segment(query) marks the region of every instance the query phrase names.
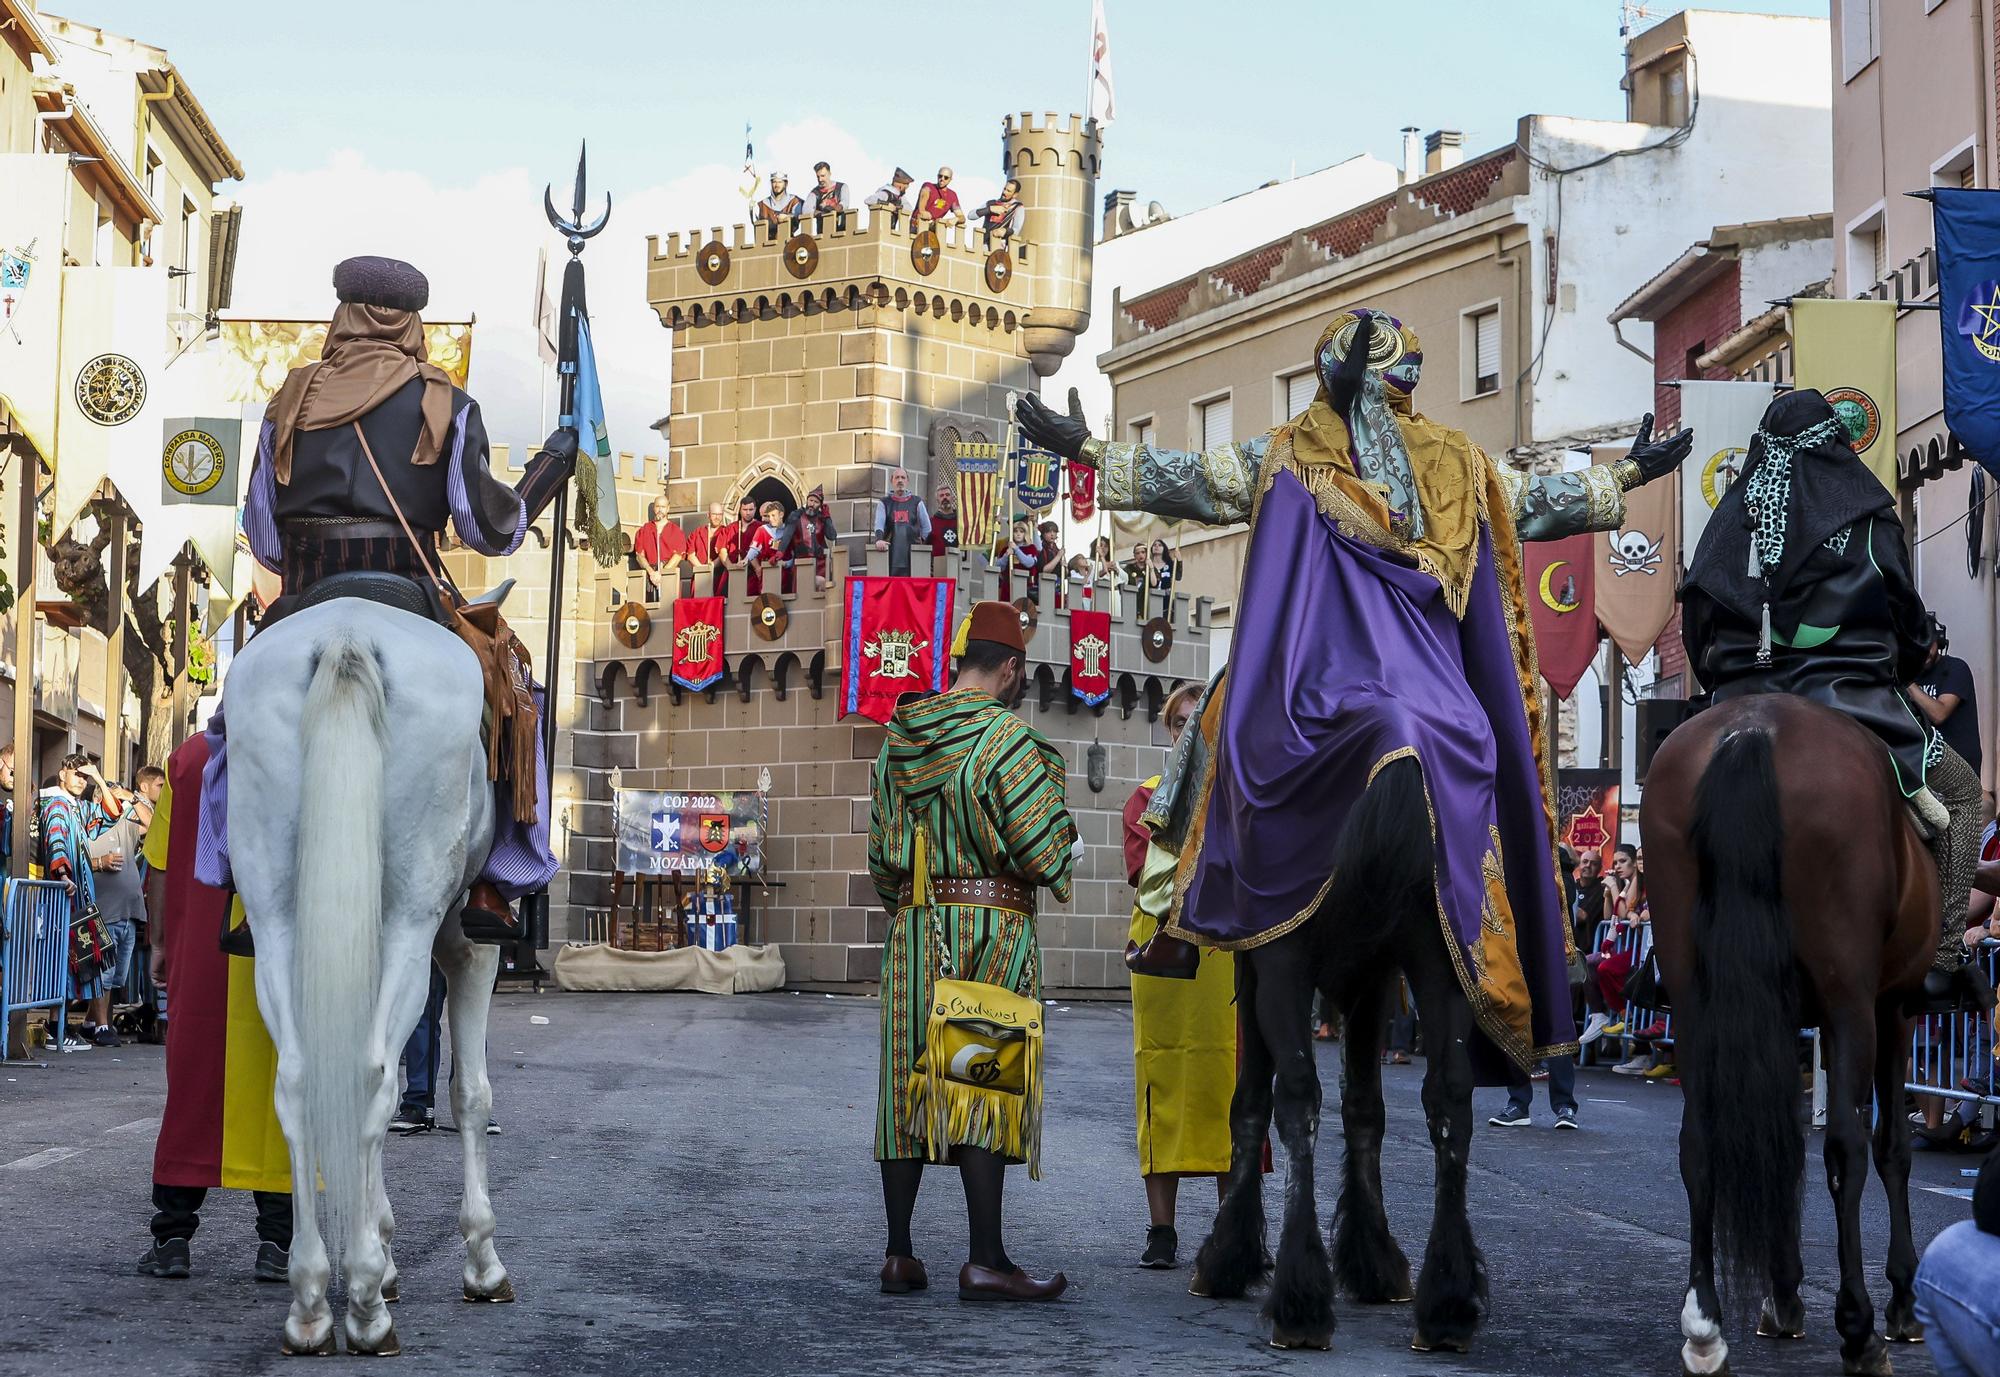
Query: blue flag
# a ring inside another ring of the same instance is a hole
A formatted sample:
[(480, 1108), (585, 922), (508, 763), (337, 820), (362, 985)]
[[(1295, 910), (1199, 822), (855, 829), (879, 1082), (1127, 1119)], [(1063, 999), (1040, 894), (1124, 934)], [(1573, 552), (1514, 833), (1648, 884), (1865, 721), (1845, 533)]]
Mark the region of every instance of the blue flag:
[(2000, 475), (2000, 191), (1948, 188), (1934, 189), (1935, 240), (1939, 265), (1944, 409), (1949, 430), (1984, 469)]
[(559, 425), (575, 428), (578, 434), (577, 472), (580, 528), (584, 530), (594, 552), (602, 563), (622, 554), (625, 548), (619, 523), (614, 464), (610, 449), (588, 317), (578, 311), (576, 321), (576, 363), (563, 365), (564, 372), (574, 366), (576, 379), (573, 413), (559, 416)]

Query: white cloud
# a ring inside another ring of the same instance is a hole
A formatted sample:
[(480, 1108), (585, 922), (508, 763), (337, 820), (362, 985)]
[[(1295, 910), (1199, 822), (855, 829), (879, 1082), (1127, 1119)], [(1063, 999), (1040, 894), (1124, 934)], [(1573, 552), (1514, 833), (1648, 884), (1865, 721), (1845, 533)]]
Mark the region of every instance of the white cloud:
[[(238, 194), (246, 212), (231, 315), (261, 318), (322, 318), (332, 311), (331, 270), (345, 256), (373, 253), (407, 259), (426, 273), (431, 282), (431, 319), (477, 318), (470, 385), (495, 440), (523, 446), (540, 440), (544, 381), (551, 416), (555, 405), (553, 371), (537, 357), (531, 311), (537, 249), (548, 249), (553, 293), (567, 254), (542, 212), (543, 181), (521, 168), (498, 169), (462, 185), (442, 186), (417, 173), (376, 168), (358, 153), (342, 150), (320, 168), (253, 179)], [(670, 335), (645, 302), (646, 237), (734, 222), (745, 215), (740, 162), (697, 165), (656, 186), (615, 188), (611, 223), (583, 255), (613, 450), (663, 454), (664, 445), (649, 425), (668, 412)], [(799, 192), (812, 182), (811, 164), (826, 158), (857, 201), (888, 179), (893, 164), (873, 155), (830, 120), (812, 117), (756, 137), (758, 168), (786, 172)], [(995, 192), (999, 178), (957, 165), (955, 183), (967, 205), (976, 205)], [(559, 210), (568, 210), (569, 169), (560, 169), (553, 190)], [(593, 177), (591, 215), (602, 205), (603, 182)], [(935, 169), (909, 167), (922, 180)]]

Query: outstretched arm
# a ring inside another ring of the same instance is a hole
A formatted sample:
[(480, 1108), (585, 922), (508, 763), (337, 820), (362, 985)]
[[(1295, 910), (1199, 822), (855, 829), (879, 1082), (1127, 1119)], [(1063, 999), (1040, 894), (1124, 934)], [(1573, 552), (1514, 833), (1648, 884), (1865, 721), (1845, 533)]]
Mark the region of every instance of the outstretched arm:
[(1693, 448), (1693, 431), (1685, 430), (1668, 440), (1656, 442), (1651, 439), (1653, 416), (1647, 412), (1627, 456), (1609, 465), (1595, 465), (1584, 470), (1550, 475), (1525, 475), (1498, 466), (1499, 477), (1521, 541), (1553, 541), (1584, 532), (1617, 529), (1626, 521), (1625, 492), (1675, 472)]
[(1054, 412), (1031, 393), (1022, 397), (1016, 411), (1024, 438), (1046, 450), (1099, 470), (1098, 501), (1109, 510), (1142, 511), (1173, 520), (1194, 520), (1213, 526), (1248, 520), (1268, 442), (1263, 437), (1241, 444), (1227, 444), (1200, 454), (1165, 450), (1142, 444), (1101, 442), (1091, 437), (1077, 393), (1072, 388), (1067, 416)]

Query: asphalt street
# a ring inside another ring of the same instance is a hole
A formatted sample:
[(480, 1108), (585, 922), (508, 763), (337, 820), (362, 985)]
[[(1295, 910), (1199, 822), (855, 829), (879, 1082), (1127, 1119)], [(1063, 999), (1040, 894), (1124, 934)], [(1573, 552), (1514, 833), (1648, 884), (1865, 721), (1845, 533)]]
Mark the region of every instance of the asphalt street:
[[(1582, 1132), (1556, 1133), (1543, 1099), (1532, 1130), (1485, 1128), (1504, 1093), (1480, 1091), (1472, 1184), (1475, 1229), (1492, 1273), (1492, 1316), (1467, 1359), (1411, 1353), (1409, 1309), (1342, 1306), (1330, 1354), (1280, 1354), (1263, 1343), (1254, 1301), (1215, 1303), (1187, 1296), (1188, 1273), (1136, 1269), (1146, 1222), (1134, 1147), (1129, 1008), (1077, 1003), (1051, 1012), (1045, 1181), (1009, 1173), (1010, 1251), (1031, 1270), (1066, 1269), (1073, 1289), (1054, 1306), (963, 1306), (952, 1283), (966, 1246), (961, 1196), (950, 1173), (933, 1172), (919, 1201), (916, 1239), (934, 1280), (931, 1292), (886, 1298), (876, 1288), (883, 1229), (871, 1142), (877, 1043), (874, 1000), (801, 993), (738, 997), (522, 994), (497, 999), (490, 1043), (503, 1136), (492, 1142), (498, 1241), (521, 1298), (512, 1307), (461, 1304), (457, 1136), (392, 1137), (387, 1156), (403, 1294), (395, 1313), (408, 1368), (426, 1373), (965, 1373), (1656, 1374), (1675, 1374), (1685, 1252), (1684, 1202), (1675, 1166), (1678, 1090), (1585, 1071)], [(139, 1279), (132, 1266), (145, 1247), (151, 1152), (164, 1089), (160, 1049), (126, 1046), (0, 1073), (0, 1374), (208, 1374), (276, 1371), (285, 1288), (253, 1285), (249, 1197), (212, 1194), (188, 1282)], [(1731, 1329), (1737, 1373), (1838, 1372), (1831, 1322), (1835, 1245), (1815, 1138), (1806, 1183), (1808, 1341), (1777, 1347)], [(1417, 1102), (1422, 1063), (1385, 1073), (1391, 1105), (1383, 1168), (1392, 1224), (1412, 1259), (1420, 1255), (1430, 1212), (1430, 1153)], [(1919, 1155), (1912, 1200), (1920, 1245), (1967, 1212), (1957, 1171), (1976, 1159)], [(1884, 1208), (1871, 1182), (1865, 1226), (1876, 1305), (1883, 1303)], [(1205, 1231), (1213, 1193), (1188, 1182), (1181, 1211), (1184, 1261)], [(1899, 1374), (1934, 1371), (1922, 1348), (1895, 1351)], [(1338, 1113), (1328, 1110), (1321, 1149), (1339, 1151)], [(1337, 1085), (1338, 1048), (1322, 1047), (1323, 1080)], [(1330, 1214), (1335, 1171), (1320, 1171), (1322, 1209)]]

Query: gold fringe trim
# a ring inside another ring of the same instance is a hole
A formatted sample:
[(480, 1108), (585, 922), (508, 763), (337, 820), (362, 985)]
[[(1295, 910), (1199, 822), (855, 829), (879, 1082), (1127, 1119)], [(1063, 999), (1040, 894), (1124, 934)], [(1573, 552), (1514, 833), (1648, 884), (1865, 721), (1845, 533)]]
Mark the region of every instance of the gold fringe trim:
[(908, 1121), (921, 1125), (930, 1161), (947, 1162), (952, 1146), (971, 1146), (989, 1150), (1011, 1161), (1025, 1161), (1032, 1180), (1041, 1180), (1043, 1101), (1043, 1037), (1031, 1036), (1026, 1039), (1023, 1094), (1017, 1097), (946, 1080), (938, 1059), (928, 1055), (930, 1048), (943, 1046), (945, 1020), (934, 1016), (927, 1026), (926, 1055), (909, 1076)]

